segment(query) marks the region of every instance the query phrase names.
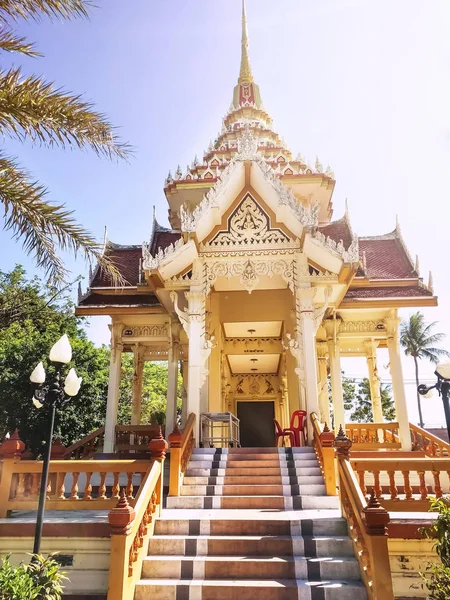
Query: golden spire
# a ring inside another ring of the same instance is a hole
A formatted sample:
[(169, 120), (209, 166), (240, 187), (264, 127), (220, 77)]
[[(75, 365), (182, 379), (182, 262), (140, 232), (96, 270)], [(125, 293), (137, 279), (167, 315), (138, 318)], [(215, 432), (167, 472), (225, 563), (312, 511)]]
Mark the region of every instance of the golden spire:
[(248, 50), (249, 48), (248, 34), (247, 21), (246, 8), (246, 4), (245, 0), (242, 0), (242, 49), (241, 62), (240, 73), (238, 81), (239, 84), (253, 83), (253, 79)]

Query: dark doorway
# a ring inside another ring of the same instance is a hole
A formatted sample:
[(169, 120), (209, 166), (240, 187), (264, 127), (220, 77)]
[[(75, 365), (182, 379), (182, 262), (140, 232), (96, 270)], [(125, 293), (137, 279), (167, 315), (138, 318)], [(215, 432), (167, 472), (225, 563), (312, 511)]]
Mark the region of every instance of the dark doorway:
[(275, 443), (274, 420), (275, 416), (274, 407), (274, 402), (261, 402), (257, 401), (251, 402), (238, 401), (237, 404), (237, 416), (240, 421), (240, 438), (242, 447), (275, 447)]

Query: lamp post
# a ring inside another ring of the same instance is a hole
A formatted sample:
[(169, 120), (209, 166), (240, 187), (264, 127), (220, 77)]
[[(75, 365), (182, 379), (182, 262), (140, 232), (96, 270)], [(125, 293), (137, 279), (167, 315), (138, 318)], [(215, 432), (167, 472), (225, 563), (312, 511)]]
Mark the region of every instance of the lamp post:
[(425, 396), (433, 389), (437, 390), (439, 395), (442, 397), (449, 440), (450, 442), (450, 362), (449, 362), (439, 364), (436, 368), (435, 374), (437, 377), (437, 381), (435, 385), (429, 386), (422, 384), (418, 386), (418, 391), (420, 395)]
[(48, 482), (49, 467), (56, 410), (62, 407), (69, 401), (69, 397), (75, 397), (78, 393), (82, 379), (78, 377), (74, 369), (70, 369), (64, 381), (64, 387), (62, 387), (60, 371), (63, 365), (70, 363), (72, 356), (72, 349), (66, 333), (52, 348), (49, 355), (50, 361), (58, 365), (55, 381), (49, 385), (45, 385), (46, 375), (42, 362), (37, 365), (30, 376), (30, 380), (36, 387), (34, 392), (33, 403), (36, 408), (40, 409), (44, 407), (48, 409), (48, 430), (47, 442), (44, 453), (39, 499), (34, 542), (33, 554), (39, 554), (41, 541)]

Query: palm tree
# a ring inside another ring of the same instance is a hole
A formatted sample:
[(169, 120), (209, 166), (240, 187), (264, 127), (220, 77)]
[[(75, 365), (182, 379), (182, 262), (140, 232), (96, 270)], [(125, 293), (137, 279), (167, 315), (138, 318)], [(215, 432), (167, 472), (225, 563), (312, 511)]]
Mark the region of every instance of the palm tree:
[[(112, 158), (126, 158), (130, 151), (128, 145), (120, 142), (112, 126), (105, 117), (80, 97), (67, 92), (40, 77), (24, 76), (20, 68), (2, 69), (0, 65), (0, 134), (24, 141), (63, 148), (71, 147), (90, 148), (97, 154)], [(0, 148), (0, 201), (3, 205), (4, 229), (9, 230), (16, 240), (20, 240), (26, 253), (33, 256), (38, 266), (43, 268), (50, 280), (57, 282), (65, 278), (67, 272), (59, 255), (59, 250), (69, 250), (75, 253), (81, 252), (89, 260), (96, 260), (114, 276), (114, 268), (102, 254), (101, 248), (93, 236), (74, 219), (73, 213), (60, 202), (52, 203), (47, 200), (47, 190), (43, 185), (35, 181), (26, 170), (20, 167), (16, 159), (5, 155)], [(35, 57), (40, 56), (33, 45), (14, 33), (12, 26), (19, 18), (38, 20), (41, 16), (68, 18), (79, 16), (87, 17), (91, 2), (84, 0), (0, 0), (0, 51), (16, 52)]]
[[(407, 356), (413, 357), (415, 365), (416, 389), (419, 385), (419, 371), (418, 360), (425, 358), (433, 363), (437, 364), (441, 356), (450, 356), (450, 353), (443, 349), (435, 346), (445, 338), (445, 334), (441, 333), (432, 333), (437, 323), (426, 324), (423, 313), (417, 312), (410, 316), (408, 321), (402, 322), (401, 326), (400, 341), (404, 349)], [(424, 424), (421, 406), (420, 394), (417, 391), (417, 399), (420, 425), (423, 429)]]

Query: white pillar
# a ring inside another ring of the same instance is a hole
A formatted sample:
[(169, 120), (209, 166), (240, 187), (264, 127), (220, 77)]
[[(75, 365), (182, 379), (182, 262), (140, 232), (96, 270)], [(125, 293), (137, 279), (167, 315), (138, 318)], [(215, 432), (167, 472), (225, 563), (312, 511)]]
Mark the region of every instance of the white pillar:
[(188, 359), (182, 361), (182, 388), (181, 393), (182, 403), (181, 420), (181, 424), (183, 428), (187, 422), (188, 414), (187, 396), (188, 382)]
[(132, 406), (131, 425), (140, 425), (141, 421), (142, 392), (143, 382), (144, 358), (145, 347), (141, 346), (138, 343), (134, 349), (134, 369), (133, 378), (132, 401)]
[(366, 358), (368, 367), (371, 399), (373, 416), (373, 422), (378, 423), (382, 423), (384, 419), (383, 415), (381, 399), (381, 384), (378, 372), (376, 351), (378, 343), (372, 339), (364, 341), (364, 346), (366, 350)]
[(121, 342), (121, 325), (112, 325), (110, 367), (108, 388), (107, 407), (105, 423), (105, 429), (103, 451), (105, 453), (113, 453), (115, 449), (115, 432), (117, 420), (119, 392), (121, 373), (122, 352), (123, 346)]
[(178, 381), (179, 355), (179, 344), (174, 340), (169, 348), (168, 365), (168, 376), (167, 397), (166, 420), (165, 430), (166, 438), (171, 434), (175, 426), (177, 419), (177, 403)]
[(339, 330), (340, 320), (336, 319), (327, 319), (324, 323), (327, 334), (327, 338), (329, 357), (330, 372), (332, 396), (334, 419), (334, 428), (337, 434), (341, 425), (345, 432), (345, 414), (343, 394), (342, 378), (339, 339), (337, 335)]
[(185, 294), (188, 301), (189, 325), (189, 370), (187, 394), (188, 416), (192, 413), (196, 414), (197, 422), (197, 432), (198, 430), (201, 408), (200, 404), (202, 383), (204, 383), (203, 371), (204, 367), (204, 361), (202, 351), (204, 349), (205, 331), (205, 296), (202, 292), (190, 291)]
[(400, 319), (394, 317), (385, 320), (388, 333), (388, 337), (387, 341), (389, 354), (390, 366), (396, 413), (396, 418), (399, 424), (399, 435), (402, 446), (402, 450), (411, 451), (411, 436), (410, 432), (408, 410), (405, 391), (399, 341), (398, 330)]
[(322, 423), (326, 423), (329, 427), (331, 424), (331, 418), (329, 401), (328, 382), (327, 357), (328, 351), (328, 346), (326, 342), (317, 342), (318, 368), (318, 387), (319, 401), (320, 419)]
[(319, 413), (319, 406), (317, 382), (317, 362), (315, 337), (316, 333), (316, 326), (314, 318), (314, 310), (313, 299), (316, 292), (315, 288), (302, 288), (296, 291), (297, 300), (296, 304), (297, 316), (297, 340), (303, 347), (303, 359), (305, 382), (307, 419), (309, 439), (312, 444), (313, 434), (313, 429), (310, 417), (311, 412)]

